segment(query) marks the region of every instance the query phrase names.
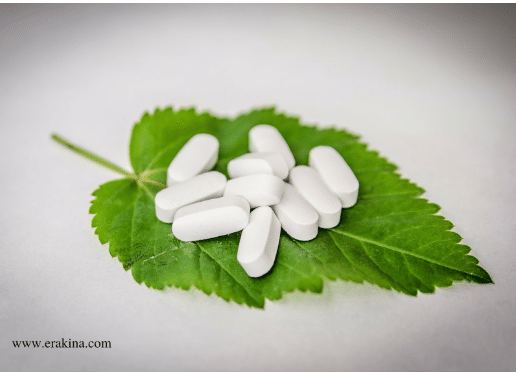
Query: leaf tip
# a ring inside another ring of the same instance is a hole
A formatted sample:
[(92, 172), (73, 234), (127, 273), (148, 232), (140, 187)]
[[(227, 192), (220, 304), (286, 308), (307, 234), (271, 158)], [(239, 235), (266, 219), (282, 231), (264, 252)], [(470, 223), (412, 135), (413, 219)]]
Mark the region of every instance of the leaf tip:
[(488, 284), (495, 284), (494, 280), (491, 277), (487, 271), (480, 267), (477, 268), (479, 268), (481, 273), (479, 274), (478, 278), (480, 279), (479, 283)]

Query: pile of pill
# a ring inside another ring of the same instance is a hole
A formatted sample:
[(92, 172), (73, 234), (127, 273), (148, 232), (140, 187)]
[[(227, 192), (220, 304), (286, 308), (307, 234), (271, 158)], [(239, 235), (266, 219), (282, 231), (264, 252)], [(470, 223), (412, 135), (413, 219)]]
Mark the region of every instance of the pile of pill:
[(249, 131), (249, 144), (250, 152), (230, 161), (228, 167), (229, 180), (221, 172), (211, 171), (218, 159), (219, 142), (213, 135), (199, 134), (192, 137), (175, 156), (167, 171), (167, 187), (156, 194), (155, 201), (156, 217), (163, 222), (172, 224), (172, 234), (181, 241), (194, 241), (207, 239), (242, 231), (236, 259), (250, 277), (259, 277), (267, 273), (273, 266), (278, 248), (281, 229), (293, 238), (302, 241), (310, 241), (318, 235), (318, 228), (332, 228), (339, 224), (342, 208), (352, 207), (357, 201), (359, 184), (353, 172), (338, 152), (330, 146), (317, 146), (309, 152), (309, 166), (295, 166), (294, 157), (287, 143), (275, 127), (261, 123)]

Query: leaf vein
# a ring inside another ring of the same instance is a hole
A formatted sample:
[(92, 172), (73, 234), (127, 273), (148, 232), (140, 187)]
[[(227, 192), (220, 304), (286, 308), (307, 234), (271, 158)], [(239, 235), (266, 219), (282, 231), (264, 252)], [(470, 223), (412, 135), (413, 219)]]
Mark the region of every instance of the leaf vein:
[(368, 194), (362, 195), (361, 194), (360, 199), (368, 199), (379, 198), (396, 196), (407, 195), (412, 195), (416, 196), (422, 194), (422, 192), (418, 191), (407, 191), (403, 192), (398, 192), (379, 194), (374, 194), (366, 195)]
[[(437, 239), (439, 240), (432, 241), (423, 245), (418, 247), (418, 250), (420, 250), (423, 248), (439, 242), (453, 242), (457, 243), (455, 239)], [(452, 254), (452, 253), (449, 254), (442, 258), (443, 259)]]
[[(435, 223), (436, 224), (419, 224), (421, 225), (407, 227), (400, 230), (394, 232), (382, 238), (385, 241), (401, 233), (416, 229), (425, 228), (435, 227), (442, 226), (442, 220), (439, 224)], [(420, 222), (423, 223), (425, 222)]]
[(156, 163), (159, 158), (168, 151), (174, 146), (178, 146), (176, 142), (172, 142), (156, 154), (154, 158), (153, 158), (142, 172), (148, 171), (153, 164)]
[[(110, 202), (114, 199), (119, 195), (125, 193), (125, 190), (131, 186), (131, 183), (127, 183), (124, 187), (120, 189), (115, 193), (109, 197), (109, 198), (102, 202), (101, 203), (97, 195), (91, 202), (92, 205), (98, 203), (104, 206)], [(118, 180), (128, 180), (133, 181), (133, 179), (127, 178), (123, 178)], [(98, 215), (98, 211), (97, 213), (94, 213), (94, 215)]]
[(395, 216), (400, 215), (412, 213), (421, 213), (421, 216), (422, 215), (428, 212), (434, 211), (434, 209), (425, 209), (421, 210), (414, 210), (397, 212), (385, 215), (376, 216), (368, 219), (360, 220), (356, 220), (352, 223), (361, 223), (379, 220)]
[(223, 262), (218, 261), (218, 260), (209, 254), (202, 246), (199, 242), (200, 241), (196, 241), (195, 243), (202, 251), (216, 262), (217, 262), (222, 269), (232, 278), (236, 281), (235, 282), (239, 284), (250, 297), (259, 303), (261, 303), (261, 299), (257, 299), (247, 288), (247, 287), (238, 280), (228, 269), (223, 266)]
[(299, 275), (304, 278), (309, 278), (311, 277), (307, 275), (291, 266), (290, 266), (283, 261), (277, 261), (277, 263), (289, 269), (293, 272), (297, 273)]
[[(334, 236), (330, 233), (329, 235), (336, 246), (339, 250), (339, 251), (350, 266), (356, 272), (361, 275), (362, 278), (366, 281), (372, 284), (375, 284), (366, 274), (363, 270), (359, 269), (357, 265), (355, 265), (353, 261), (345, 252), (341, 246), (337, 241)], [(381, 285), (378, 281), (376, 284), (385, 288), (390, 288), (393, 286), (383, 284), (383, 280)], [(383, 274), (383, 271), (379, 271), (382, 272)]]
[(361, 242), (365, 242), (382, 247), (386, 249), (403, 253), (439, 266), (470, 275), (475, 277), (479, 277), (472, 272), (468, 272), (462, 269), (455, 266), (443, 264), (434, 259), (403, 249), (389, 245), (373, 240), (362, 237), (344, 231), (334, 230), (332, 231), (355, 239)]

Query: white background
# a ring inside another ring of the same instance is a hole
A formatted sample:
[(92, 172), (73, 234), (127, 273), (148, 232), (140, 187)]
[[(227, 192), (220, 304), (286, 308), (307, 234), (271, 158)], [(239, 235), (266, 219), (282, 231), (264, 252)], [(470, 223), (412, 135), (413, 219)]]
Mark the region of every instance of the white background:
[[(0, 369), (7, 370), (516, 370), (516, 212), (515, 205), (516, 179), (516, 56), (515, 7), (511, 5), (120, 5), (0, 5)], [(138, 285), (95, 236), (88, 211), (93, 190), (119, 176), (70, 152), (49, 138), (52, 131), (128, 169), (128, 142), (132, 126), (146, 110), (167, 106), (192, 107), (231, 117), (255, 107), (274, 105), (281, 111), (300, 117), (304, 123), (347, 128), (400, 167), (400, 172), (427, 190), (425, 197), (442, 206), (440, 213), (450, 220), (496, 283), (492, 285), (459, 283), (430, 295), (411, 297), (372, 286), (327, 281), (322, 295), (295, 292), (259, 310), (227, 302), (194, 289), (157, 291)], [(110, 340), (112, 349), (14, 349), (12, 340)]]

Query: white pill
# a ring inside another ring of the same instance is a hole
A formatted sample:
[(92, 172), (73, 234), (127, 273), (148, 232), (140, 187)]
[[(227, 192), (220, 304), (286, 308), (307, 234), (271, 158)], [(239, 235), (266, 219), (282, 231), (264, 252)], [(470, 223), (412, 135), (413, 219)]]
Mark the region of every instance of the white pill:
[(211, 135), (202, 133), (193, 136), (180, 150), (174, 158), (168, 168), (167, 173), (167, 186), (171, 185), (174, 183), (186, 180), (198, 174), (211, 170), (217, 162), (218, 156), (219, 144), (218, 139)]
[(284, 182), (276, 176), (267, 174), (255, 174), (228, 180), (224, 193), (224, 196), (229, 196), (236, 195), (244, 197), (249, 203), (252, 209), (259, 206), (272, 205), (279, 203), (283, 194), (284, 186)]
[(253, 127), (249, 133), (249, 147), (251, 152), (279, 152), (285, 159), (290, 170), (295, 164), (295, 159), (288, 145), (285, 140), (277, 129), (270, 125), (262, 124)]
[(155, 209), (157, 218), (161, 221), (167, 223), (173, 223), (175, 212), (182, 207), (200, 201), (212, 198), (221, 197), (224, 192), (227, 180), (225, 176), (221, 173), (216, 171), (211, 171), (193, 177), (185, 181), (176, 183), (158, 192), (155, 197)]
[(249, 224), (243, 229), (237, 253), (237, 259), (243, 268), (250, 277), (260, 277), (267, 273), (273, 267), (277, 252), (279, 243), (281, 228), (280, 222), (272, 210), (269, 206), (262, 206), (252, 211), (250, 215)]
[(194, 241), (207, 239), (221, 236), (233, 233), (241, 230), (246, 227), (249, 221), (250, 208), (249, 204), (244, 198), (237, 196), (222, 197), (199, 202), (180, 208), (177, 212), (172, 227), (172, 232), (175, 237), (182, 241)]
[(342, 204), (340, 200), (324, 183), (316, 170), (307, 166), (297, 166), (291, 170), (289, 177), (289, 181), (310, 204), (315, 208), (319, 215), (319, 227), (324, 228), (331, 228), (339, 224), (340, 219)]
[(318, 171), (322, 179), (331, 191), (335, 193), (340, 199), (344, 208), (353, 206), (356, 202), (358, 197), (359, 183), (356, 177), (351, 169), (340, 154), (333, 148), (329, 146), (317, 146), (310, 151), (309, 156), (309, 165)]
[(296, 188), (286, 182), (283, 196), (280, 202), (272, 207), (278, 218), (284, 231), (295, 239), (302, 241), (309, 241), (316, 237), (318, 233), (318, 228), (319, 216), (314, 207), (303, 198)]
[(228, 164), (228, 173), (231, 178), (235, 178), (255, 174), (272, 174), (284, 180), (288, 175), (289, 169), (284, 157), (277, 153), (268, 152), (262, 153), (256, 152), (258, 153), (249, 153), (232, 160)]

